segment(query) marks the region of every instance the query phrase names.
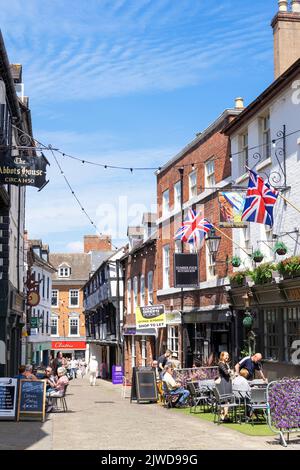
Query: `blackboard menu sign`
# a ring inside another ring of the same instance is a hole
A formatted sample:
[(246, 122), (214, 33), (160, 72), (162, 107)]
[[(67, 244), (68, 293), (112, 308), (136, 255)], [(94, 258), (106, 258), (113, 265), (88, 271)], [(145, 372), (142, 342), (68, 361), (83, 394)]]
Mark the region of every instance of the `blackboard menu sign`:
[(157, 386), (156, 381), (156, 374), (155, 369), (144, 367), (139, 368), (133, 368), (132, 384), (131, 393), (131, 401), (135, 399), (138, 403), (145, 402), (157, 402), (158, 398)]
[(0, 419), (10, 419), (14, 420), (16, 415), (17, 391), (17, 383), (18, 383), (17, 379), (9, 378), (0, 378)]
[(36, 419), (44, 421), (45, 417), (46, 384), (46, 382), (42, 380), (33, 381), (27, 380), (20, 380), (19, 392), (18, 409), (18, 420), (34, 420)]

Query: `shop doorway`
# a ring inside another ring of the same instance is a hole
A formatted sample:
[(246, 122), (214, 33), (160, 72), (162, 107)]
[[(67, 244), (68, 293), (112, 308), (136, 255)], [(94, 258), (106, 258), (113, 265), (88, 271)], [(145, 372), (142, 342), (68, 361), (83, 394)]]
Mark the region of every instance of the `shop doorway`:
[(229, 351), (229, 330), (225, 329), (219, 329), (221, 330), (216, 330), (212, 331), (212, 352), (213, 352), (216, 359), (218, 359), (222, 351)]

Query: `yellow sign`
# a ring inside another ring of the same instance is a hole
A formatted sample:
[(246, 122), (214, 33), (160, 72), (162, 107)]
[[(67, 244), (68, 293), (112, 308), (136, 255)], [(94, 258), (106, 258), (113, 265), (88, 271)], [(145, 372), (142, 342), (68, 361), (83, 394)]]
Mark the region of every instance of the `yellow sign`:
[(157, 328), (161, 328), (166, 326), (165, 312), (164, 305), (149, 305), (151, 306), (139, 307), (136, 308), (136, 329)]

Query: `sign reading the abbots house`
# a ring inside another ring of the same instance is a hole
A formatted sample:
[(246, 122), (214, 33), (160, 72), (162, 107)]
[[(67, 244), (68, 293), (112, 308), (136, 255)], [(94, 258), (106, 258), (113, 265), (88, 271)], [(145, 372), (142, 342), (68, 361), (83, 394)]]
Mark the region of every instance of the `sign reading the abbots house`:
[(198, 287), (199, 283), (198, 264), (198, 255), (193, 253), (192, 254), (176, 253), (174, 256), (174, 274), (175, 272), (174, 281), (174, 287), (180, 288), (191, 287)]
[(6, 152), (0, 156), (2, 156), (0, 163), (0, 184), (8, 184), (20, 186), (32, 186), (42, 188), (46, 183), (46, 168), (49, 163), (44, 155), (40, 156), (27, 156), (17, 157), (11, 156)]

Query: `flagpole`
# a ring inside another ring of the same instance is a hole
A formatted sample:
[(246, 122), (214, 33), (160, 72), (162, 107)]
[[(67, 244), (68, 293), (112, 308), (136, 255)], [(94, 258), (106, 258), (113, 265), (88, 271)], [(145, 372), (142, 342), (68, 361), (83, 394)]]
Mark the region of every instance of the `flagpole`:
[(300, 209), (292, 203), (279, 192), (279, 196), (287, 203), (297, 211), (300, 213)]
[(215, 229), (216, 231), (220, 232), (223, 236), (229, 240), (238, 247), (249, 257), (250, 257), (249, 253), (246, 252), (244, 248), (243, 248), (236, 242), (224, 232), (211, 223), (211, 224)]

